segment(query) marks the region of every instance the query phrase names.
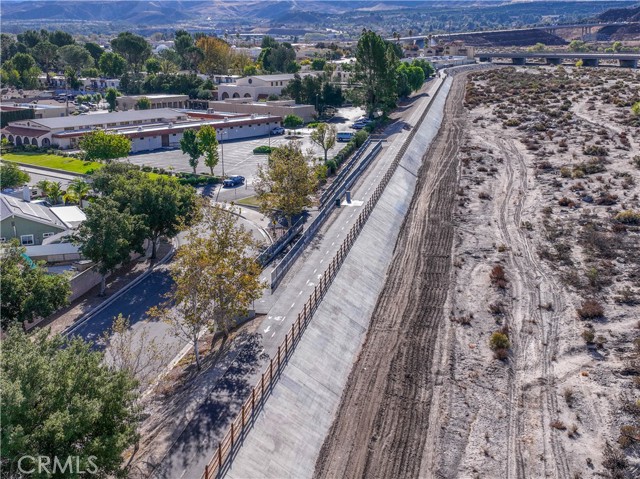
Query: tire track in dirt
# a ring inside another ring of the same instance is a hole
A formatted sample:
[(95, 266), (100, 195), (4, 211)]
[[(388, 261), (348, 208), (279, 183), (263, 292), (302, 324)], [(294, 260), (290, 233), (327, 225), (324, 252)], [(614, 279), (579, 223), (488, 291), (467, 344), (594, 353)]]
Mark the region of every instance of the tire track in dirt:
[[(511, 246), (509, 265), (513, 287), (522, 293), (513, 295), (519, 299), (516, 312), (509, 317), (511, 328), (516, 328), (517, 335), (512, 334), (513, 350), (510, 371), (512, 378), (509, 394), (510, 398), (507, 477), (526, 477), (531, 470), (531, 464), (527, 467), (522, 456), (521, 438), (527, 434), (523, 421), (523, 405), (531, 403), (526, 396), (527, 392), (535, 389), (521, 383), (522, 371), (529, 369), (540, 372), (540, 393), (543, 397), (539, 409), (539, 425), (542, 436), (540, 442), (544, 456), (544, 475), (562, 478), (569, 478), (569, 469), (564, 449), (555, 432), (549, 425), (558, 409), (552, 360), (557, 352), (559, 313), (565, 306), (559, 285), (547, 274), (537, 260), (522, 226), (523, 208), (528, 179), (526, 163), (515, 145), (501, 141), (499, 147), (507, 153), (507, 157), (517, 161), (518, 172), (516, 185), (518, 193), (514, 202), (514, 168), (510, 161), (506, 162), (508, 177), (508, 191), (500, 207), (499, 228), (504, 241)], [(550, 304), (551, 308), (543, 310), (540, 306)], [(512, 218), (513, 224), (508, 228), (508, 218)], [(543, 300), (543, 289), (549, 300)], [(535, 335), (529, 326), (536, 327)], [(509, 211), (512, 202), (514, 211)], [(550, 452), (552, 461), (547, 461)], [(512, 229), (518, 233), (511, 234)], [(551, 451), (546, 448), (549, 443)]]
[(457, 154), (462, 135), (462, 104), (466, 74), (459, 74), (454, 79), (445, 107), (445, 116), (439, 132), (424, 159), (419, 173), (418, 184), (394, 251), (394, 256), (383, 291), (379, 297), (363, 347), (348, 380), (339, 409), (319, 455), (314, 476), (318, 478), (362, 478), (419, 477), (427, 434), (434, 383), (434, 352), (445, 318), (444, 306), (449, 288), (454, 227), (453, 220), (455, 194), (457, 179)]

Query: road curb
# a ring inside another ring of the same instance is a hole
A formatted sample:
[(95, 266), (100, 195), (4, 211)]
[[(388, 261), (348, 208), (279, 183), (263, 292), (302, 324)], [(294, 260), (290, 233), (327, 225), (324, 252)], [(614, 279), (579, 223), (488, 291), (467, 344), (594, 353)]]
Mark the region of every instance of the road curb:
[(75, 322), (60, 334), (68, 337), (72, 335), (79, 327), (85, 324), (96, 315), (102, 311), (130, 289), (138, 284), (147, 277), (159, 267), (167, 262), (172, 257), (176, 250), (176, 248), (172, 240), (170, 250), (159, 262), (136, 278), (130, 283), (123, 288), (119, 290), (93, 310), (88, 313)]

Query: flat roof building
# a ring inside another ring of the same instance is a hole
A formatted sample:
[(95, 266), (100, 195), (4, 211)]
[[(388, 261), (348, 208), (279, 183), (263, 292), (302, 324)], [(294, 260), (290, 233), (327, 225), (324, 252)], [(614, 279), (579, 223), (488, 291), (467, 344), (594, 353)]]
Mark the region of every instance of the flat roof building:
[(143, 95), (121, 96), (116, 99), (116, 103), (119, 110), (125, 111), (138, 109), (136, 105), (139, 100), (146, 97), (150, 103), (150, 109), (173, 108), (187, 108), (188, 95), (153, 94), (149, 95)]

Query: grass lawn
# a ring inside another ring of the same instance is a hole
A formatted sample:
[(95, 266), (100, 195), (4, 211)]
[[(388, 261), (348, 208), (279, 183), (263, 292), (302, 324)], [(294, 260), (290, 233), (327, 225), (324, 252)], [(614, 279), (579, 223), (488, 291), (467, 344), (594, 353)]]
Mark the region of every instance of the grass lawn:
[(258, 208), (259, 204), (257, 200), (257, 196), (252, 196), (245, 198), (235, 201), (235, 204), (239, 205), (250, 206)]
[(91, 170), (97, 170), (102, 167), (102, 163), (88, 161), (84, 161), (73, 158), (68, 158), (56, 155), (51, 155), (32, 152), (21, 152), (19, 153), (8, 153), (2, 154), (1, 159), (26, 164), (51, 168), (75, 173), (84, 174)]

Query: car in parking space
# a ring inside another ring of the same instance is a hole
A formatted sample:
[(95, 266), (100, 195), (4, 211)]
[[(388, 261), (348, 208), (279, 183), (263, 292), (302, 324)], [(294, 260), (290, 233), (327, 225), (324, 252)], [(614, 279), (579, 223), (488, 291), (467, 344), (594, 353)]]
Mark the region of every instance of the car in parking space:
[(224, 180), (223, 183), (223, 187), (232, 187), (236, 186), (241, 185), (244, 183), (245, 179), (243, 176), (237, 175), (232, 175)]
[(271, 132), (272, 135), (280, 135), (285, 133), (285, 129), (282, 127), (279, 126), (272, 129)]
[(347, 142), (351, 140), (354, 136), (354, 132), (338, 132), (336, 136), (337, 141), (340, 142)]
[(365, 127), (371, 123), (371, 120), (367, 119), (360, 119), (358, 120), (352, 124), (351, 128), (358, 130), (359, 130)]

